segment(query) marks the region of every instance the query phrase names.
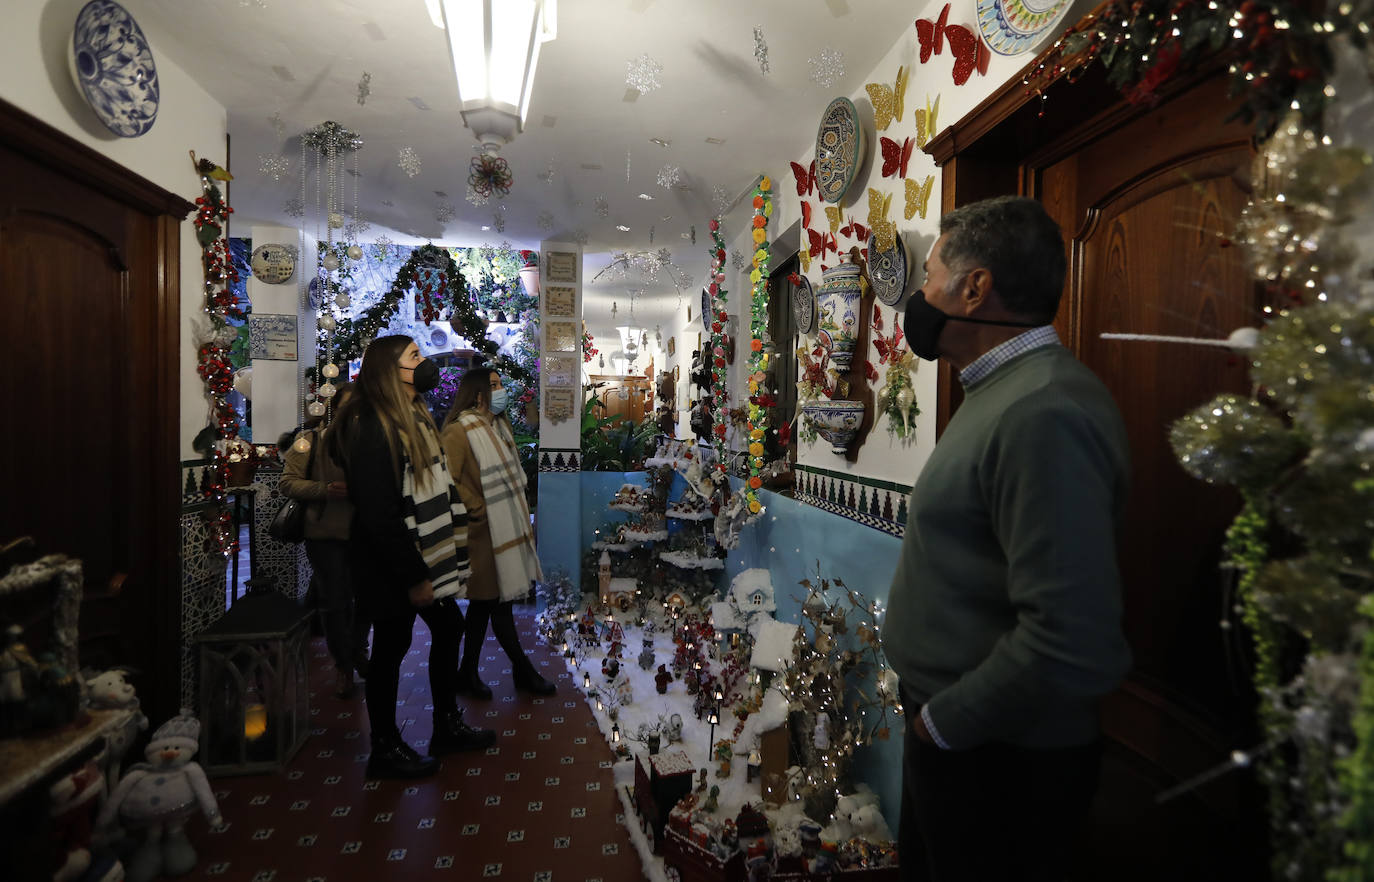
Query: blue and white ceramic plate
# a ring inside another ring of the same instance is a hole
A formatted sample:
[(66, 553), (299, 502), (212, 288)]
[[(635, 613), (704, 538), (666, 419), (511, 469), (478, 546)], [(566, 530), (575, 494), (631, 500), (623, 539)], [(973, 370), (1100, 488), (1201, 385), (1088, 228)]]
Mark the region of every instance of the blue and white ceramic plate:
[(800, 283), (795, 288), (792, 305), (798, 332), (804, 335), (809, 335), (815, 333), (817, 325), (816, 304), (815, 292), (807, 276), (800, 276)]
[(1030, 51), (1043, 39), (1050, 35), (1068, 13), (1073, 4), (1071, 0), (977, 0), (977, 11), (979, 26), (984, 39), (993, 51), (1003, 55), (1015, 55)]
[(817, 190), (824, 202), (838, 203), (850, 186), (863, 159), (864, 133), (854, 105), (848, 98), (840, 97), (833, 100), (825, 110), (818, 131), (815, 150)]
[(73, 35), (74, 67), (78, 86), (101, 122), (120, 137), (137, 137), (149, 131), (156, 120), (160, 96), (160, 87), (150, 47), (142, 31), (130, 13), (113, 0), (91, 0), (78, 14)]
[(868, 273), (877, 299), (885, 305), (898, 308), (905, 294), (909, 272), (909, 264), (900, 232), (894, 238), (894, 245), (891, 250), (884, 252), (877, 251), (876, 235), (870, 235), (867, 245), (869, 258)]

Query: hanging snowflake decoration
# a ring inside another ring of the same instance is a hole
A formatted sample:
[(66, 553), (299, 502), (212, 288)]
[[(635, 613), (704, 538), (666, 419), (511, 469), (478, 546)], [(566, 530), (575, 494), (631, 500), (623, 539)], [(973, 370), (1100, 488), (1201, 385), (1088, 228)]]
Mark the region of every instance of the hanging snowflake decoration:
[(283, 157), (270, 154), (259, 154), (259, 170), (265, 177), (269, 177), (274, 181), (280, 181), (281, 177), (289, 171), (290, 165), (289, 161)]
[(397, 165), (410, 177), (413, 178), (419, 174), (421, 169), (421, 162), (417, 152), (410, 146), (399, 148)]
[(286, 127), (279, 112), (275, 112), (272, 116), (268, 118), (268, 122), (272, 126), (278, 141), (284, 140)]
[(298, 197), (294, 197), (287, 199), (284, 208), (284, 212), (289, 216), (296, 218), (300, 218), (304, 216), (304, 205), (303, 200)]
[(513, 175), (505, 158), (489, 154), (480, 154), (472, 157), (470, 162), (468, 184), (474, 191), (488, 198), (495, 194), (502, 196), (508, 195), (513, 184)]
[(680, 170), (677, 166), (669, 165), (664, 165), (659, 171), (657, 175), (657, 184), (666, 189), (671, 189), (678, 184), (681, 179), (681, 174)]
[(748, 264), (748, 261), (738, 249), (732, 251), (731, 259), (732, 265), (736, 271), (743, 271)]
[(363, 219), (355, 217), (347, 223), (344, 229), (346, 240), (355, 242), (360, 238), (363, 233), (370, 229), (371, 224)]
[(365, 104), (368, 97), (371, 91), (370, 87), (371, 77), (370, 73), (364, 71), (357, 86), (357, 102), (360, 106)]
[(716, 208), (717, 215), (723, 215), (727, 213), (730, 203), (730, 198), (727, 189), (723, 186), (717, 185), (713, 187), (713, 201)]
[(548, 210), (540, 212), (537, 218), (537, 224), (541, 230), (548, 232), (552, 230), (554, 226), (554, 217)]
[(608, 202), (604, 196), (598, 195), (594, 201), (595, 210), (599, 217), (603, 218), (607, 218), (609, 214), (609, 207)]
[(498, 212), (493, 215), (493, 226), (497, 232), (504, 233), (505, 229), (505, 219), (504, 215)]
[(808, 60), (811, 70), (810, 79), (823, 87), (829, 88), (836, 84), (845, 74), (843, 53), (825, 46), (818, 55)]
[(547, 164), (546, 170), (537, 174), (537, 177), (546, 184), (552, 186), (555, 175), (554, 163), (550, 160)]
[(386, 258), (387, 254), (393, 243), (385, 234), (379, 236), (374, 244), (375, 248), (375, 255), (378, 262), (383, 262)]
[(639, 58), (627, 62), (627, 84), (641, 93), (647, 93), (659, 88), (662, 84), (658, 81), (658, 76), (664, 68), (647, 54), (642, 54)]
[(770, 69), (768, 51), (768, 47), (764, 39), (762, 28), (760, 25), (753, 28), (753, 33), (755, 44), (754, 55), (759, 65), (761, 72), (766, 75), (770, 73)]
[(584, 229), (579, 228), (579, 229), (575, 231), (572, 237), (577, 244), (585, 246), (589, 240), (589, 236)]
[(456, 213), (455, 207), (450, 204), (443, 204), (437, 208), (434, 215), (437, 222), (445, 225), (453, 219)]
[(469, 183), (466, 188), (465, 200), (476, 207), (480, 207), (487, 204), (490, 197), (481, 193), (475, 189), (473, 185)]

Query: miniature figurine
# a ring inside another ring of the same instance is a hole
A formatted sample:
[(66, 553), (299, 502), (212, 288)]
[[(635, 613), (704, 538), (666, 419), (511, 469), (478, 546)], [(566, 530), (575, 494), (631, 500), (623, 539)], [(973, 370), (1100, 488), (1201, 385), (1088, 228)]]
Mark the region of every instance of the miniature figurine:
[(642, 670), (649, 671), (654, 667), (656, 658), (653, 647), (653, 637), (645, 636), (643, 640), (643, 644), (641, 652), (638, 657), (638, 663)]
[(719, 785), (711, 785), (708, 796), (703, 805), (703, 810), (709, 813), (713, 813), (717, 811), (719, 806), (718, 801), (720, 790)]
[(120, 775), (120, 768), (123, 757), (142, 731), (148, 728), (149, 722), (140, 709), (140, 702), (132, 685), (127, 682), (126, 675), (130, 671), (125, 668), (115, 668), (86, 678), (88, 701), (92, 709), (123, 709), (133, 711), (133, 717), (123, 726), (107, 735), (105, 752), (107, 785), (109, 792), (115, 791)]
[(728, 778), (731, 773), (731, 765), (733, 757), (732, 742), (728, 740), (721, 740), (716, 743), (714, 753), (715, 757), (719, 764), (716, 773), (716, 777), (721, 778)]
[(666, 694), (668, 686), (674, 677), (666, 669), (666, 665), (660, 664), (655, 678), (656, 689), (659, 694)]
[(703, 767), (699, 771), (699, 780), (694, 792), (701, 793), (706, 792), (707, 786), (708, 769)]

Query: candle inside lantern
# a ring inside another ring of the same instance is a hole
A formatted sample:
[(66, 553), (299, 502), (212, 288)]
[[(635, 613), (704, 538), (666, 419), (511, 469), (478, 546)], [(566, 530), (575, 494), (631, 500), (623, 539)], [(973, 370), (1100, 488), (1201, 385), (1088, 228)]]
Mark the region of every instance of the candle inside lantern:
[(267, 727), (267, 714), (265, 705), (260, 703), (253, 703), (245, 706), (244, 715), (244, 738), (250, 741), (255, 741), (264, 735)]

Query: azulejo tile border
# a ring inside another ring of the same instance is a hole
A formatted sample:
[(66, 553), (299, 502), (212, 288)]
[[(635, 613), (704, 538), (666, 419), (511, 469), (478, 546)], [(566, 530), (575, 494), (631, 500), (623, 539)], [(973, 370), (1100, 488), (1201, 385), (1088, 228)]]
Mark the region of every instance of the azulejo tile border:
[(799, 501), (847, 518), (868, 527), (899, 537), (904, 536), (907, 516), (907, 500), (912, 488), (897, 483), (853, 475), (846, 475), (811, 466), (797, 465), (794, 469), (795, 498)]
[(581, 468), (581, 453), (580, 449), (540, 448), (538, 471), (543, 472), (579, 472)]

